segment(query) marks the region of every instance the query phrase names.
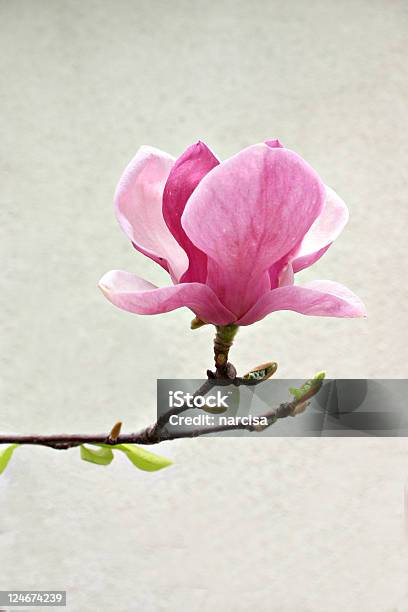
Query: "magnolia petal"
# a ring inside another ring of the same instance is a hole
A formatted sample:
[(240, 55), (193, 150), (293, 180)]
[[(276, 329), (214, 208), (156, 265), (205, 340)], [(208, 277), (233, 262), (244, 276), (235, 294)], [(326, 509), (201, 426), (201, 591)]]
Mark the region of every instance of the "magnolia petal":
[(202, 179), (188, 201), (182, 216), (182, 226), (193, 243), (209, 257), (207, 282), (226, 306), (238, 315), (245, 313), (270, 286), (268, 268), (288, 253), (300, 242), (320, 213), (324, 203), (324, 188), (316, 172), (297, 154), (284, 148), (274, 147), (261, 143), (247, 148), (216, 167)]
[(234, 315), (224, 307), (211, 289), (206, 285), (199, 283), (189, 283), (159, 288), (147, 281), (135, 275), (124, 271), (114, 270), (104, 275), (99, 283), (99, 287), (110, 302), (123, 310), (138, 314), (157, 314), (167, 312), (185, 306), (191, 309), (201, 320), (218, 325), (225, 325), (234, 321)]
[(265, 141), (265, 143), (266, 145), (272, 148), (284, 148), (284, 147), (280, 141), (279, 139), (269, 139)]
[(188, 199), (203, 177), (213, 168), (218, 165), (219, 161), (205, 144), (200, 141), (189, 147), (176, 161), (171, 170), (164, 188), (162, 209), (165, 222), (173, 236), (188, 255), (189, 267), (180, 279), (180, 282), (188, 282), (192, 281), (205, 282), (207, 271), (207, 256), (193, 244), (186, 234), (181, 224), (181, 217)]
[(305, 236), (293, 262), (294, 273), (312, 265), (325, 253), (332, 243), (339, 235), (348, 221), (349, 215), (347, 207), (343, 200), (339, 197), (335, 191), (329, 187), (325, 185), (326, 195), (324, 206), (321, 213)]
[(162, 198), (164, 186), (175, 159), (167, 154), (152, 147), (142, 146), (125, 170), (117, 187), (114, 198), (116, 215), (119, 223), (136, 248), (156, 261), (164, 260), (163, 267), (169, 270), (174, 279), (178, 279), (188, 266), (188, 259), (186, 254), (169, 231), (162, 214)]
[(279, 275), (278, 281), (279, 287), (287, 286), (289, 285), (293, 285), (294, 283), (294, 275), (293, 268), (291, 263), (287, 263), (281, 271)]
[(268, 271), (270, 282), (270, 288), (271, 290), (284, 285), (293, 284), (294, 280), (294, 273), (292, 263), (293, 258), (294, 254), (298, 251), (300, 244), (299, 242), (287, 255), (285, 255), (282, 259), (275, 263), (270, 267)]
[(260, 320), (270, 313), (279, 310), (291, 310), (302, 314), (316, 316), (341, 317), (353, 318), (366, 316), (365, 306), (358, 297), (347, 288), (340, 284), (332, 281), (320, 280), (297, 286), (285, 286), (271, 291), (264, 295), (260, 299), (242, 318), (237, 321), (237, 325), (248, 325)]
[(171, 274), (167, 260), (161, 257), (159, 257), (146, 250), (142, 247), (132, 242), (132, 244), (137, 251), (148, 257), (154, 261), (169, 273)]

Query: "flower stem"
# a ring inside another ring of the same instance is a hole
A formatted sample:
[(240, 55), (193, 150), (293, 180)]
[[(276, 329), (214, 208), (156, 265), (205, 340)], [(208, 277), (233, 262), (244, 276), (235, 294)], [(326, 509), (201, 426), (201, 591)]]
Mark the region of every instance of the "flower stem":
[(214, 341), (214, 358), (216, 370), (215, 374), (215, 378), (232, 379), (236, 378), (236, 372), (235, 368), (228, 360), (229, 351), (233, 343), (234, 338), (238, 330), (238, 325), (232, 324), (224, 326), (216, 326), (216, 335)]

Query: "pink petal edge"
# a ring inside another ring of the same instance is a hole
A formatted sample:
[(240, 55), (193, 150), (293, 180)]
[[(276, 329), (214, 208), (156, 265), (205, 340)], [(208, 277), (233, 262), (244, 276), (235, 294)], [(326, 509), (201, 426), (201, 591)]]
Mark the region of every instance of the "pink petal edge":
[(264, 141), (266, 145), (272, 148), (284, 148), (284, 146), (280, 141), (279, 139), (269, 139)]
[(347, 206), (334, 190), (325, 185), (326, 195), (324, 206), (321, 213), (305, 236), (297, 254), (292, 263), (295, 273), (303, 269), (309, 267), (322, 257), (334, 241), (340, 234), (347, 223), (349, 215)]
[(300, 286), (293, 285), (286, 286), (275, 289), (264, 295), (260, 299), (246, 314), (236, 322), (240, 325), (249, 325), (264, 318), (269, 313), (280, 310), (292, 310), (304, 315), (348, 318), (365, 317), (366, 313), (365, 307), (361, 300), (349, 289), (338, 283), (326, 280), (317, 280)]
[(160, 150), (152, 147), (142, 146), (126, 168), (117, 186), (114, 198), (116, 216), (120, 225), (135, 247), (143, 253), (156, 261), (160, 259), (165, 260), (165, 265), (159, 264), (168, 269), (174, 280), (178, 279), (188, 266), (188, 259), (186, 254), (171, 234), (163, 218), (162, 209), (162, 198), (164, 186), (170, 171), (174, 163), (174, 158)]
[(222, 305), (218, 298), (208, 286), (200, 283), (189, 283), (159, 288), (147, 281), (131, 273), (118, 270), (113, 270), (104, 275), (99, 282), (99, 287), (107, 299), (118, 308), (137, 314), (158, 314), (170, 311), (185, 306), (191, 309), (195, 315), (204, 321), (218, 325), (225, 325), (233, 322), (236, 317), (226, 308)]

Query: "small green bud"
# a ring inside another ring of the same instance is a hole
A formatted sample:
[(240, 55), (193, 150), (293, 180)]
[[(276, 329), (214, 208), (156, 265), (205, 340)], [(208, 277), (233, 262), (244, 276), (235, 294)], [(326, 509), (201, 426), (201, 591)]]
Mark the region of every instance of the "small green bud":
[(265, 380), (269, 378), (277, 371), (278, 365), (276, 362), (267, 362), (256, 367), (242, 377), (246, 380), (255, 380), (259, 382)]
[(289, 392), (293, 395), (296, 401), (306, 400), (316, 394), (322, 385), (324, 379), (327, 374), (323, 371), (319, 371), (313, 378), (309, 380), (303, 385), (298, 389), (293, 387), (289, 388)]

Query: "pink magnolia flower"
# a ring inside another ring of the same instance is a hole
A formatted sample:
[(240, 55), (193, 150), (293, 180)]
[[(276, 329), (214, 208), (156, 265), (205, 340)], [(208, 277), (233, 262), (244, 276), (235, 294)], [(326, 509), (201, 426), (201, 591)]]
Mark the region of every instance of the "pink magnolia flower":
[(316, 262), (326, 251), (347, 223), (348, 215), (346, 205), (333, 190), (325, 186), (315, 171), (300, 156), (273, 140), (248, 147), (226, 161), (220, 162), (202, 141), (192, 145), (177, 159), (157, 149), (143, 145), (126, 168), (115, 193), (116, 214), (120, 225), (137, 250), (158, 263), (169, 273), (173, 284), (160, 288), (129, 272), (113, 270), (102, 277), (100, 287), (107, 298), (119, 308), (138, 314), (158, 314), (186, 306), (201, 320), (218, 325), (250, 325), (276, 310), (291, 310), (307, 315), (342, 317), (360, 317), (365, 315), (364, 305), (349, 289), (335, 282), (326, 280), (314, 281), (301, 285), (294, 285), (294, 274)]

